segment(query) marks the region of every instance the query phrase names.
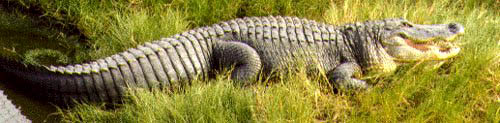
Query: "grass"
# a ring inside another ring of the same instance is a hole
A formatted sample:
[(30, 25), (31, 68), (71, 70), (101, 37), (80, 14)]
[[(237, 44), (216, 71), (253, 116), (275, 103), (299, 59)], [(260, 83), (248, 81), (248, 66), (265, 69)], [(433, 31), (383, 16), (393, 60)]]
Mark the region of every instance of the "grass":
[[(70, 50), (75, 48), (74, 46), (70, 46), (71, 40), (62, 41), (58, 39), (64, 36), (60, 31), (51, 29), (47, 27), (39, 27), (40, 22), (34, 20), (27, 16), (19, 14), (10, 14), (4, 11), (0, 8), (0, 55), (8, 58), (17, 59), (21, 58), (31, 50), (41, 50), (48, 51), (54, 53), (58, 52), (59, 56), (66, 57), (70, 54)], [(31, 59), (36, 59), (41, 54), (35, 53), (30, 54)], [(65, 53), (61, 53), (62, 50)]]
[[(113, 111), (107, 110), (103, 110), (104, 106), (90, 106), (85, 104), (79, 106), (72, 111), (65, 114), (64, 113), (66, 122), (75, 122), (76, 119), (79, 122), (198, 122), (202, 121), (207, 122), (242, 122), (251, 119), (253, 108), (250, 106), (256, 102), (252, 99), (253, 95), (252, 91), (235, 87), (226, 79), (218, 79), (206, 84), (196, 84), (185, 90), (186, 92), (182, 94), (167, 94), (168, 92), (156, 90), (152, 92), (145, 90), (137, 90), (130, 93), (130, 100), (126, 103), (120, 106), (120, 108)], [(201, 83), (201, 81), (195, 81), (195, 83)]]
[[(332, 24), (342, 24), (350, 22), (386, 18), (395, 18), (404, 17), (411, 21), (424, 24), (458, 22), (466, 27), (466, 34), (457, 40), (462, 44), (462, 52), (439, 69), (429, 70), (425, 68), (425, 61), (402, 66), (394, 75), (381, 79), (373, 89), (353, 94), (343, 93), (334, 94), (322, 76), (308, 76), (300, 70), (296, 72), (279, 76), (272, 81), (262, 80), (251, 86), (243, 88), (233, 85), (224, 74), (207, 82), (196, 81), (182, 92), (148, 91), (134, 91), (130, 93), (130, 100), (114, 109), (107, 109), (102, 105), (83, 104), (71, 109), (59, 111), (65, 122), (316, 122), (320, 121), (333, 122), (475, 122), (500, 122), (500, 35), (498, 35), (500, 17), (498, 1), (460, 0), (423, 1), (401, 0), (375, 0), (369, 1), (357, 0), (333, 1), (317, 0), (311, 1), (301, 0), (293, 1), (289, 0), (279, 1), (253, 0), (247, 1), (233, 0), (174, 0), (166, 1), (144, 0), (119, 0), (111, 2), (98, 2), (71, 0), (50, 1), (46, 0), (10, 0), (14, 2), (24, 3), (25, 7), (38, 6), (45, 12), (44, 16), (50, 17), (70, 25), (75, 25), (89, 39), (78, 47), (73, 47), (75, 53), (69, 55), (72, 62), (79, 62), (109, 55), (148, 41), (171, 35), (191, 28), (213, 24), (219, 21), (243, 16), (286, 15), (304, 17)], [(13, 54), (4, 50), (0, 50), (4, 54)], [(23, 45), (16, 45), (17, 49), (22, 49)]]

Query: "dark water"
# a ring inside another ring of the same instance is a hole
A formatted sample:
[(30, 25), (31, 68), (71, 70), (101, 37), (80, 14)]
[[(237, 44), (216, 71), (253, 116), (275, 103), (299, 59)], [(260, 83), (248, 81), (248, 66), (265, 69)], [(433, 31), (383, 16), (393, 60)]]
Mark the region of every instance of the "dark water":
[[(66, 38), (57, 40), (58, 34), (63, 32), (38, 24), (43, 20), (35, 18), (5, 11), (0, 4), (0, 56), (4, 57), (6, 56), (10, 58), (21, 58), (25, 52), (35, 49), (51, 49), (67, 53), (71, 47), (72, 43), (68, 43)], [(56, 106), (45, 101), (39, 99), (30, 92), (30, 87), (26, 86), (22, 83), (28, 83), (19, 78), (17, 78), (0, 70), (0, 88), (15, 105), (20, 108), (22, 113), (29, 119), (36, 123), (37, 122), (56, 122), (60, 121), (60, 116), (56, 114), (57, 110)]]
[(55, 122), (59, 121), (59, 116), (52, 114), (57, 111), (55, 106), (42, 100), (37, 99), (28, 93), (22, 92), (25, 91), (30, 88), (23, 87), (19, 85), (12, 85), (15, 83), (22, 83), (18, 80), (14, 80), (14, 78), (3, 73), (0, 73), (0, 89), (4, 91), (4, 95), (5, 93), (9, 99), (18, 107), (20, 107), (21, 111), (26, 117), (34, 122)]
[[(20, 108), (23, 114), (27, 116), (27, 118), (35, 122), (55, 122), (59, 121), (59, 116), (52, 114), (57, 111), (55, 106), (42, 100), (37, 99), (29, 93), (26, 93), (30, 88), (18, 83), (26, 83), (22, 79), (16, 78), (9, 74), (0, 72), (0, 88), (14, 104)], [(50, 44), (49, 40), (45, 38), (35, 34), (27, 32), (8, 30), (0, 30), (0, 51), (6, 53), (4, 52), (9, 52), (12, 54), (21, 54), (27, 50), (39, 47), (49, 48), (55, 46), (47, 46)], [(0, 55), (5, 55), (3, 54), (0, 53)]]

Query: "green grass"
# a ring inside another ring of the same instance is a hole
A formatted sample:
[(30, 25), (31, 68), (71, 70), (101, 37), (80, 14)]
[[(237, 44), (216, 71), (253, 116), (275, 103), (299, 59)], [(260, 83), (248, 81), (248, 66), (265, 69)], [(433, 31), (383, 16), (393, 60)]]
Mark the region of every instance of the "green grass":
[[(292, 74), (283, 74), (272, 81), (262, 80), (251, 86), (242, 88), (231, 83), (225, 75), (220, 75), (217, 79), (206, 82), (197, 81), (182, 91), (171, 92), (165, 91), (146, 91), (130, 92), (130, 100), (114, 109), (107, 109), (103, 106), (91, 104), (84, 104), (68, 110), (59, 111), (65, 122), (247, 122), (316, 122), (320, 121), (363, 122), (500, 122), (500, 37), (498, 33), (500, 23), (499, 2), (492, 0), (487, 1), (473, 0), (443, 0), (439, 1), (425, 0), (421, 1), (403, 0), (374, 0), (370, 1), (356, 0), (337, 1), (318, 0), (310, 1), (302, 0), (294, 1), (288, 0), (276, 2), (264, 0), (241, 1), (237, 0), (179, 0), (161, 1), (119, 0), (111, 2), (81, 2), (77, 0), (62, 0), (55, 2), (47, 0), (11, 0), (23, 3), (27, 6), (38, 6), (45, 11), (45, 16), (52, 17), (66, 24), (75, 25), (89, 39), (83, 44), (91, 47), (74, 47), (76, 53), (70, 56), (70, 61), (77, 62), (98, 58), (112, 54), (148, 41), (171, 35), (188, 29), (212, 24), (224, 20), (245, 16), (284, 15), (304, 17), (332, 24), (341, 24), (350, 22), (386, 18), (395, 18), (404, 17), (411, 21), (424, 24), (458, 22), (466, 27), (466, 34), (457, 40), (462, 44), (462, 52), (439, 69), (431, 70), (425, 68), (425, 63), (414, 63), (402, 66), (394, 75), (378, 80), (378, 84), (373, 89), (353, 94), (347, 93), (333, 94), (323, 76), (308, 76), (300, 70)], [(4, 50), (0, 50), (4, 54), (13, 54)], [(21, 45), (15, 45), (19, 49), (23, 49)]]
[[(145, 90), (136, 90), (129, 95), (130, 99), (118, 109), (114, 110), (103, 110), (104, 106), (90, 106), (85, 104), (78, 106), (70, 112), (64, 114), (66, 122), (73, 122), (77, 121), (82, 122), (164, 122), (198, 122), (202, 121), (207, 122), (243, 122), (251, 119), (252, 115), (252, 105), (256, 102), (252, 99), (253, 95), (252, 91), (246, 89), (236, 88), (226, 79), (218, 79), (206, 84), (196, 84), (185, 90), (186, 92), (182, 94), (171, 94), (170, 92), (160, 91), (157, 90), (152, 92)], [(198, 80), (193, 83), (203, 83)]]
[[(66, 36), (61, 32), (57, 30), (51, 29), (47, 27), (39, 27), (40, 22), (27, 16), (18, 13), (14, 14), (10, 14), (4, 11), (0, 8), (0, 56), (7, 57), (13, 59), (17, 59), (25, 57), (31, 50), (36, 51), (42, 50), (47, 51), (51, 49), (52, 54), (58, 51), (58, 56), (62, 57), (66, 57), (71, 54), (71, 50), (76, 48), (75, 46), (71, 46), (72, 40), (64, 40), (66, 41), (58, 40)], [(43, 54), (33, 52), (27, 57), (34, 60), (38, 57)], [(50, 52), (49, 54), (45, 54), (46, 56), (50, 56)], [(67, 60), (63, 62), (67, 63)]]

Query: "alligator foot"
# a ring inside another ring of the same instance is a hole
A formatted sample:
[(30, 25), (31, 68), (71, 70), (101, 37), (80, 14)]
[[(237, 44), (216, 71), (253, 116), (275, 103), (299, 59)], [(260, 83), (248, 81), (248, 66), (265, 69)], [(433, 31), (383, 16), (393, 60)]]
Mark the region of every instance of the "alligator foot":
[(364, 80), (356, 79), (361, 77), (361, 69), (359, 65), (355, 63), (351, 62), (346, 62), (348, 63), (343, 63), (336, 67), (333, 71), (329, 72), (328, 76), (331, 83), (332, 81), (334, 85), (337, 89), (344, 90), (363, 89), (367, 89), (371, 87), (369, 84), (367, 84)]
[(243, 84), (256, 78), (261, 69), (261, 61), (259, 56), (255, 50), (251, 47), (246, 44), (239, 42), (220, 41), (216, 44), (213, 58), (214, 58), (216, 68), (228, 68), (235, 67), (231, 75), (231, 78), (236, 81), (240, 82)]

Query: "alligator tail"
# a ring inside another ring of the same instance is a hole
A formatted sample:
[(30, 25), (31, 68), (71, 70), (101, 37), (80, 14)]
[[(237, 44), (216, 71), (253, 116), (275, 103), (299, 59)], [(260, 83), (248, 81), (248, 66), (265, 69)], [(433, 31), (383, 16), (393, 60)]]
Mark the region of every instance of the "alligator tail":
[(204, 77), (210, 68), (209, 62), (211, 53), (212, 42), (205, 40), (196, 40), (196, 37), (201, 37), (201, 32), (188, 32), (176, 36), (145, 44), (114, 55), (86, 63), (61, 66), (42, 66), (26, 65), (20, 62), (0, 58), (0, 69), (6, 72), (10, 73), (27, 80), (29, 87), (40, 89), (40, 95), (58, 104), (71, 104), (77, 101), (104, 102), (115, 102), (120, 101), (125, 94), (128, 88), (143, 88), (147, 89), (160, 88), (173, 88), (182, 86), (186, 84), (184, 80), (190, 80), (198, 78), (200, 76)]

